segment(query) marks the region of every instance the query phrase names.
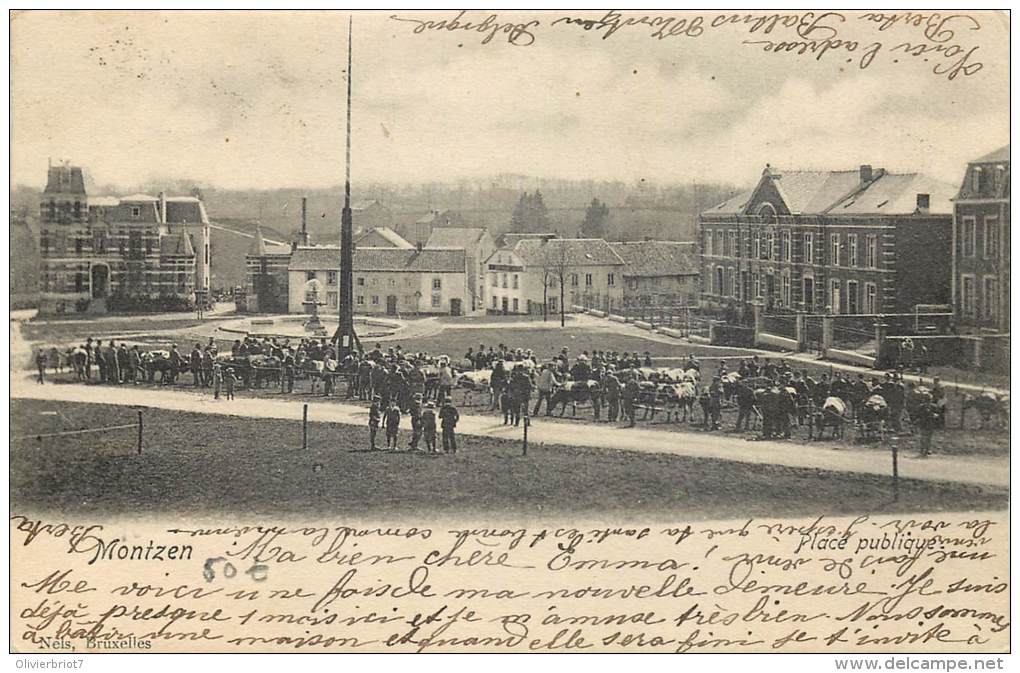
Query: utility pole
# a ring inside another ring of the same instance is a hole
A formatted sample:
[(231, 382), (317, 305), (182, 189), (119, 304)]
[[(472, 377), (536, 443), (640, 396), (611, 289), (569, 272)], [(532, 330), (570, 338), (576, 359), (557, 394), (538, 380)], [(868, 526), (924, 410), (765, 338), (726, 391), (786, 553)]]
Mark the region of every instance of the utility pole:
[(352, 18), (349, 18), (349, 29), (347, 81), (346, 154), (345, 194), (341, 220), (340, 253), (340, 289), (338, 327), (333, 339), (337, 348), (338, 358), (341, 362), (354, 351), (361, 352), (360, 344), (354, 331), (353, 314), (353, 231), (351, 204), (351, 118), (352, 96)]

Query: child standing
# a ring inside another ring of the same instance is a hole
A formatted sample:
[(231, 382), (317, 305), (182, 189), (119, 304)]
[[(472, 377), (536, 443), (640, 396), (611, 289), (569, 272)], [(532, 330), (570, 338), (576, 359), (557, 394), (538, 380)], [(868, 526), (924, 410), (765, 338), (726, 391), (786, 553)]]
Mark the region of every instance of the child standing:
[(372, 450), (377, 450), (376, 441), (376, 435), (380, 424), (382, 412), (380, 406), (381, 396), (374, 396), (369, 412), (369, 433), (370, 445)]
[(234, 392), (236, 380), (233, 367), (228, 367), (224, 376), (223, 376), (225, 387), (227, 400), (234, 400)]
[(421, 429), (425, 443), (427, 452), (432, 453), (436, 453), (436, 425), (435, 402), (429, 401), (421, 414)]
[(503, 411), (503, 425), (509, 425), (511, 421), (511, 412), (512, 402), (510, 392), (510, 387), (508, 384), (504, 384), (500, 393), (499, 398), (500, 409)]
[(397, 450), (397, 443), (399, 428), (401, 417), (401, 413), (396, 400), (391, 400), (390, 404), (385, 416), (387, 449)]

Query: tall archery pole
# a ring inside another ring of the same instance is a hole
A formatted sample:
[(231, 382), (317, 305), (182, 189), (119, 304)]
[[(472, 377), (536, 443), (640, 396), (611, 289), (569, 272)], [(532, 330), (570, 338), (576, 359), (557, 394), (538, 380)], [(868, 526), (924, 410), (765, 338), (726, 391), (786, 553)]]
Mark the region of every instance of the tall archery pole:
[(351, 205), (351, 119), (352, 97), (352, 25), (353, 21), (352, 16), (349, 21), (347, 84), (346, 149), (345, 197), (341, 220), (340, 253), (340, 299), (337, 331), (334, 336), (340, 361), (357, 349), (359, 345), (354, 330), (353, 315), (353, 227)]

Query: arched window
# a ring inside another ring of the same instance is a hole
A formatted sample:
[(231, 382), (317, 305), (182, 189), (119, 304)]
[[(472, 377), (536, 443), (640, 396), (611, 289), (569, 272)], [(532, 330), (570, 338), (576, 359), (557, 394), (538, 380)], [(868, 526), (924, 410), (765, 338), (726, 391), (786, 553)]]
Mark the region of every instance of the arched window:
[(764, 202), (759, 208), (757, 213), (759, 218), (762, 223), (778, 223), (778, 214), (774, 206), (768, 202)]

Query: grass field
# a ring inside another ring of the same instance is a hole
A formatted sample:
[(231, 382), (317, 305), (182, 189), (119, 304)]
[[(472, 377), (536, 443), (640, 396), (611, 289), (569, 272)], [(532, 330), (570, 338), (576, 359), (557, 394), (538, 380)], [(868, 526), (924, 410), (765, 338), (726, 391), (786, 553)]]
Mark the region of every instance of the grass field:
[(217, 416), (146, 409), (144, 453), (136, 454), (134, 429), (36, 439), (37, 434), (132, 423), (137, 412), (125, 407), (16, 400), (11, 404), (10, 495), (13, 510), (48, 511), (67, 516), (93, 514), (212, 514), (321, 516), (388, 515), (409, 518), (419, 514), (474, 515), (491, 519), (583, 514), (593, 517), (650, 516), (675, 520), (732, 517), (840, 514), (861, 512), (979, 510), (1007, 507), (1007, 490), (905, 480), (899, 503), (891, 503), (887, 478), (674, 456), (534, 444), (523, 457), (519, 442), (462, 436), (457, 455), (368, 452), (366, 428), (313, 423), (309, 429), (309, 449), (300, 449), (300, 423), (280, 420)]
[(100, 338), (104, 336), (138, 332), (155, 333), (194, 327), (204, 322), (193, 319), (159, 319), (140, 316), (137, 320), (96, 321), (75, 320), (66, 322), (41, 322), (27, 321), (22, 324), (22, 335), (27, 341), (62, 344), (72, 341), (84, 341), (87, 337)]

